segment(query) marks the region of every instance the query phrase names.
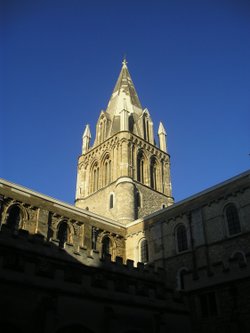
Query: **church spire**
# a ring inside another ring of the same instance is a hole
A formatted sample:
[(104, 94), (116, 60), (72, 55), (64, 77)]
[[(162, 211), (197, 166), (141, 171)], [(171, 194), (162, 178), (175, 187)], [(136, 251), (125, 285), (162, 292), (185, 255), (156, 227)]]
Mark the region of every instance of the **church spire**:
[(127, 62), (125, 57), (122, 62), (122, 68), (115, 86), (106, 110), (106, 112), (112, 115), (118, 115), (124, 108), (130, 113), (142, 113), (142, 107), (137, 94), (127, 66)]

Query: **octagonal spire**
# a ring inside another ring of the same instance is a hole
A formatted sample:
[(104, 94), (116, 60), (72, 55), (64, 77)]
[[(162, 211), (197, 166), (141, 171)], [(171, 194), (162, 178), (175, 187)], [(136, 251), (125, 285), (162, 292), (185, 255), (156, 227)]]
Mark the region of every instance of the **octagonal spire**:
[(110, 99), (106, 111), (107, 112), (113, 115), (117, 115), (124, 109), (131, 113), (142, 113), (142, 107), (136, 91), (128, 69), (126, 59), (124, 59), (122, 63), (122, 68)]

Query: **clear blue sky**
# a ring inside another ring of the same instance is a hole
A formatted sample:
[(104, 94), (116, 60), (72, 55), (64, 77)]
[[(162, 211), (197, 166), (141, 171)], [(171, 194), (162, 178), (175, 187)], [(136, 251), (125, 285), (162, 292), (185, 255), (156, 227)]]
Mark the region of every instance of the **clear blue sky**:
[(1, 33), (0, 112), (0, 177), (70, 203), (74, 201), (76, 177), (77, 159), (81, 151), (81, 138), (85, 125), (89, 123), (94, 137), (95, 124), (101, 109), (105, 109), (121, 68), (122, 55), (127, 55), (128, 66), (142, 105), (148, 108), (157, 130), (159, 121), (163, 122), (168, 134), (168, 146), (171, 157), (171, 172), (174, 199), (178, 201), (234, 176), (249, 169), (250, 159), (250, 2), (241, 0), (199, 0), (195, 1), (165, 0), (130, 0), (124, 1), (114, 0), (71, 0), (65, 1), (29, 0), (1, 0)]

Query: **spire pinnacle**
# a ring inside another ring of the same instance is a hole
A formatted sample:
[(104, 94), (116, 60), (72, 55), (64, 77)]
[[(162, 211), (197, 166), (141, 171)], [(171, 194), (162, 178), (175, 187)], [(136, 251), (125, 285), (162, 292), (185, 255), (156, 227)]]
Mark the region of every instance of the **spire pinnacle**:
[(164, 127), (161, 121), (159, 124), (158, 135), (161, 134), (167, 135), (166, 134), (166, 132)]
[(89, 124), (86, 125), (83, 135), (83, 138), (88, 137), (86, 138), (91, 138), (91, 134)]
[(126, 55), (124, 55), (122, 63), (123, 67), (123, 68), (127, 68), (127, 63), (128, 63), (126, 59)]
[(159, 143), (160, 149), (165, 152), (167, 152), (167, 147), (166, 136), (166, 132), (164, 127), (162, 123), (163, 122), (160, 122), (158, 131)]
[(85, 130), (82, 137), (82, 154), (84, 154), (88, 152), (90, 145), (90, 141), (91, 137), (90, 128), (88, 124), (87, 124), (85, 128)]

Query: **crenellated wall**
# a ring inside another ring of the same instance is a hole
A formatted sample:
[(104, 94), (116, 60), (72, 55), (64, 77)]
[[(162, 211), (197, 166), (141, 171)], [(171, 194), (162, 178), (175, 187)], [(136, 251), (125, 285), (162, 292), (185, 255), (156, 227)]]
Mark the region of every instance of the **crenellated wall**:
[[(28, 332), (55, 333), (66, 327), (81, 327), (90, 332), (100, 333), (104, 332), (115, 333), (122, 321), (122, 328), (124, 332), (136, 328), (138, 332), (151, 332), (160, 327), (164, 332), (169, 325), (181, 331), (185, 327), (188, 332), (190, 325), (185, 303), (176, 297), (175, 293), (166, 287), (166, 278), (164, 270), (139, 263), (135, 266), (133, 261), (127, 260), (125, 265), (122, 257), (116, 257), (113, 262), (110, 255), (100, 259), (99, 252), (93, 250), (89, 252), (83, 247), (77, 248), (67, 243), (63, 249), (59, 247), (57, 240), (47, 240), (42, 234), (31, 234), (26, 230), (20, 229), (18, 234), (13, 234), (7, 226), (3, 224), (0, 233), (0, 305), (1, 313), (0, 320), (2, 327), (7, 329), (14, 328)], [(7, 321), (2, 323), (2, 317)], [(12, 314), (10, 320), (10, 310)]]

